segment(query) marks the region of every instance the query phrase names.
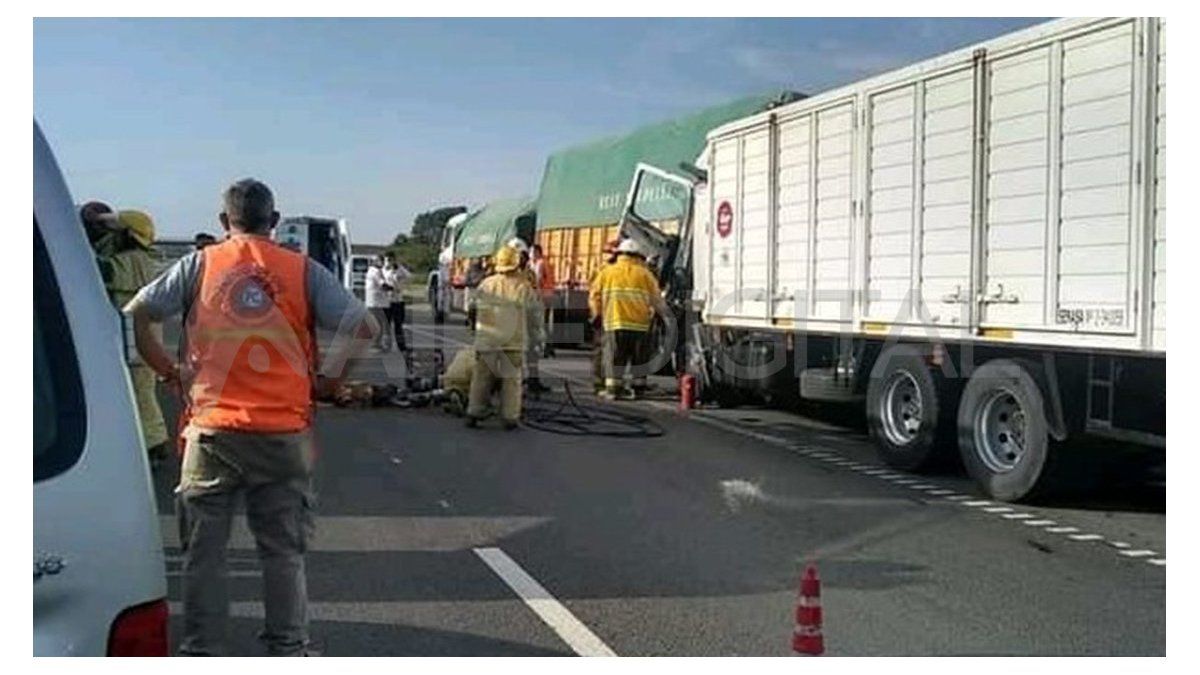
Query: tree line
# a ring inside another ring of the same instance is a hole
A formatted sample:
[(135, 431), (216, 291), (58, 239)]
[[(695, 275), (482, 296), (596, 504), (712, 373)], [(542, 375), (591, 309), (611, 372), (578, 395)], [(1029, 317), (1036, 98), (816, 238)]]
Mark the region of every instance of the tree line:
[(414, 219), (409, 232), (397, 234), (388, 249), (395, 254), (396, 258), (414, 273), (424, 273), (436, 267), (442, 234), (447, 221), (454, 216), (468, 211), (466, 206), (446, 206), (418, 214)]

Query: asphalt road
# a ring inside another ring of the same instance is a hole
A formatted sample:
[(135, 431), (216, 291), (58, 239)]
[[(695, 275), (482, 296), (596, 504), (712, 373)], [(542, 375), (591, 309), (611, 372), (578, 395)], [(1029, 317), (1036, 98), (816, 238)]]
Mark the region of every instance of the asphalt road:
[[(563, 436), (527, 429), (504, 433), (491, 424), (473, 432), (438, 408), (320, 409), (316, 428), (320, 445), (318, 534), (307, 565), (315, 645), (326, 655), (789, 655), (798, 578), (806, 562), (815, 562), (821, 577), (827, 655), (1162, 655), (1165, 651), (1165, 489), (1142, 478), (1079, 488), (1040, 504), (987, 504), (959, 471), (913, 478), (880, 467), (861, 428), (835, 423), (845, 415), (746, 408), (678, 413), (667, 391), (660, 400), (617, 406), (649, 418), (666, 433), (652, 439)], [(232, 649), (241, 655), (262, 653), (254, 638), (262, 617), (259, 573), (252, 544), (243, 530), (232, 543)], [(168, 466), (158, 477), (176, 640), (179, 626), (179, 551), (172, 527), (174, 469)], [(561, 392), (563, 380), (586, 381), (587, 354), (561, 350), (542, 370)], [(357, 365), (355, 377), (381, 382), (398, 366), (375, 356)], [(459, 325), (443, 330), (448, 356), (466, 335)], [(412, 337), (424, 347), (434, 339), (431, 326), (416, 325)], [(428, 317), (417, 307), (418, 325)]]

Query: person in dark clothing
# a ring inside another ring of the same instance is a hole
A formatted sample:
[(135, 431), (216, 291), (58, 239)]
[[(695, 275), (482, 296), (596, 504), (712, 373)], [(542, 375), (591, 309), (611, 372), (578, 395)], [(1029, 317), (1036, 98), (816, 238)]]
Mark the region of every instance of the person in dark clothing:
[(210, 245), (217, 243), (217, 239), (213, 235), (203, 232), (195, 234), (194, 239), (194, 250), (199, 251)]

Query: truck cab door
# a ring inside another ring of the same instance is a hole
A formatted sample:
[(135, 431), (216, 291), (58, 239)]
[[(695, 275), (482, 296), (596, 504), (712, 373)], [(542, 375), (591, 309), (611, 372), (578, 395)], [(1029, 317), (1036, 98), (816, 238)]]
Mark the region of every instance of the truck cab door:
[(694, 187), (692, 181), (648, 164), (639, 163), (635, 169), (619, 223), (619, 236), (636, 240), (648, 252), (647, 261), (655, 272), (664, 291), (678, 287), (690, 265)]

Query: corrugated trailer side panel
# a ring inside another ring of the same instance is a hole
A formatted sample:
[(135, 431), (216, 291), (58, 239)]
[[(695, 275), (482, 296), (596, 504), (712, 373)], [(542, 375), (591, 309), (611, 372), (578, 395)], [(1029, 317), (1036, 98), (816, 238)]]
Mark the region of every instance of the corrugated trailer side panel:
[[(1165, 97), (1165, 74), (1148, 81), (1154, 69), (1138, 58), (1140, 34), (1154, 25), (1148, 20), (1064, 20), (797, 103), (721, 128), (710, 137), (709, 253), (709, 290), (705, 315), (716, 322), (771, 327), (771, 318), (796, 318), (815, 331), (847, 322), (847, 291), (860, 289), (863, 331), (898, 323), (913, 335), (993, 339), (1021, 343), (1136, 349), (1142, 343), (1135, 292), (1146, 283), (1146, 342), (1161, 348), (1165, 337), (1165, 201), (1165, 119), (1161, 105), (1143, 98)], [(773, 165), (774, 212), (764, 223), (762, 205), (771, 205), (770, 190), (762, 191), (758, 178)], [(733, 228), (721, 237), (717, 214), (726, 201), (733, 207)], [(1139, 160), (1153, 160), (1153, 186), (1138, 184)], [(765, 282), (772, 285), (765, 297), (774, 307), (763, 307), (754, 292)], [(770, 148), (773, 133), (775, 156), (762, 157), (761, 148)], [(855, 124), (858, 105), (863, 106), (862, 125)], [(854, 206), (860, 188), (863, 202), (856, 214)]]
[(816, 175), (815, 260), (813, 276), (813, 318), (834, 321), (851, 320), (850, 294), (855, 287), (851, 279), (851, 255), (853, 219), (853, 181), (855, 130), (853, 102), (847, 102), (816, 112)]
[(774, 317), (785, 319), (799, 318), (807, 315), (807, 306), (798, 307), (797, 303), (807, 298), (810, 263), (811, 173), (812, 125), (810, 115), (780, 121), (777, 133), (775, 173), (774, 177), (777, 187), (773, 259), (774, 271)]
[(969, 66), (921, 82), (923, 117), (919, 159), (921, 200), (919, 212), (915, 286), (918, 290), (917, 299), (918, 319), (931, 324), (949, 326), (966, 324), (971, 270), (972, 139), (974, 99), (974, 76)]
[(869, 167), (867, 177), (866, 232), (867, 239), (865, 317), (888, 322), (906, 320), (911, 315), (908, 302), (912, 283), (915, 187), (914, 157), (917, 145), (914, 141), (917, 130), (917, 88), (915, 84), (873, 95), (869, 99)]
[(719, 233), (719, 213), (726, 202), (735, 215), (739, 211), (738, 190), (741, 137), (736, 136), (716, 142), (711, 153), (713, 169), (710, 176), (712, 214), (710, 218), (711, 271), (710, 278), (709, 307), (721, 315), (734, 315), (739, 312), (736, 306), (737, 280), (736, 261), (738, 229), (736, 219), (731, 232), (724, 236)]
[(1155, 92), (1155, 136), (1153, 210), (1154, 252), (1153, 257), (1154, 272), (1152, 286), (1153, 301), (1152, 318), (1152, 347), (1157, 350), (1166, 351), (1166, 170), (1166, 107), (1165, 22), (1160, 22), (1157, 44), (1157, 74)]
[(1082, 330), (1131, 332), (1134, 326), (1131, 305), (1135, 264), (1136, 207), (1134, 97), (1136, 37), (1133, 21), (1061, 42), (1061, 119), (1060, 210), (1058, 252), (1058, 295), (1052, 324), (1076, 323), (1083, 311)]
[(767, 316), (768, 285), (770, 184), (769, 165), (770, 143), (768, 130), (764, 128), (746, 135), (743, 139), (740, 188), (740, 215), (734, 219), (740, 231), (738, 238), (740, 261), (738, 266), (739, 282), (738, 310), (741, 315), (762, 318)]
[(1049, 120), (1050, 110), (1050, 47), (1046, 46), (989, 61), (989, 82), (986, 191), (987, 197), (983, 292), (988, 295), (997, 294), (1017, 301), (989, 305), (983, 322), (1007, 326), (1034, 326), (1044, 324), (1047, 237), (1049, 212), (1048, 181), (1050, 157)]

